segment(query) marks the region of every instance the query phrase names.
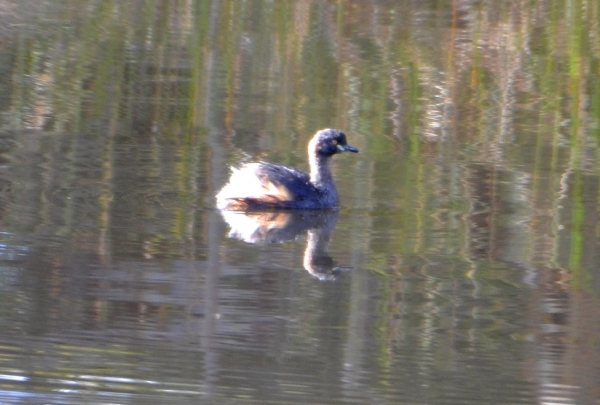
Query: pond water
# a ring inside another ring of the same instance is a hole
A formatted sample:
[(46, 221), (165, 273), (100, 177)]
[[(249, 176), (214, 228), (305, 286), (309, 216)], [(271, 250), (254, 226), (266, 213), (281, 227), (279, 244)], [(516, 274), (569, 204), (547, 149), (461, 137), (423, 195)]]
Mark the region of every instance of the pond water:
[[(216, 403), (229, 404), (435, 404), (600, 404), (600, 258), (598, 254), (600, 199), (600, 0), (481, 2), (470, 1), (184, 0), (47, 0), (0, 1), (0, 402), (36, 404)], [(218, 212), (213, 195), (227, 182), (231, 166), (260, 159), (307, 170), (306, 145), (317, 129), (341, 128), (361, 153), (336, 156), (332, 165), (343, 209), (333, 212)]]

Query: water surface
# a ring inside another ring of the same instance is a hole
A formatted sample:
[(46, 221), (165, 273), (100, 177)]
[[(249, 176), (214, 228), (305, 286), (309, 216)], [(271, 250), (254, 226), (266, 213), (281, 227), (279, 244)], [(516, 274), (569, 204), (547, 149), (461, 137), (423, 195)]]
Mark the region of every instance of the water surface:
[[(0, 2), (0, 402), (9, 404), (200, 403), (431, 404), (598, 403), (600, 294), (598, 244), (600, 107), (598, 1), (429, 2), (347, 1), (39, 1)], [(343, 207), (340, 212), (223, 214), (214, 209), (214, 195), (226, 181), (231, 165), (261, 159), (307, 169), (306, 146), (316, 129), (340, 127), (361, 153), (336, 156), (333, 167)]]

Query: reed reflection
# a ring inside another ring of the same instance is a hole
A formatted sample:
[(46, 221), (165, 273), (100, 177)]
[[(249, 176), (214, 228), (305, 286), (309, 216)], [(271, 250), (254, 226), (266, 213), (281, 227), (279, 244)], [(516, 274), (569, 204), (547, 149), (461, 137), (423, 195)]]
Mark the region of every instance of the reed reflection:
[(328, 252), (328, 246), (331, 234), (335, 228), (339, 214), (337, 210), (318, 211), (308, 210), (299, 211), (256, 211), (250, 212), (228, 211), (220, 211), (223, 217), (230, 227), (229, 237), (238, 239), (250, 243), (278, 243), (296, 240), (306, 235), (307, 240), (303, 260), (303, 267), (313, 276), (322, 281), (329, 281), (336, 280), (341, 273), (351, 268), (335, 266), (335, 262)]

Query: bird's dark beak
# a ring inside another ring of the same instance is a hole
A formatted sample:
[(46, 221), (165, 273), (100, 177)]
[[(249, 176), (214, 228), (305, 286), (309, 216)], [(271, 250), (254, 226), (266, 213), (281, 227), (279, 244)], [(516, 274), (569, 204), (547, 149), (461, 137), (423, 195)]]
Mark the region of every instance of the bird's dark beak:
[(339, 151), (342, 152), (349, 152), (358, 153), (359, 151), (358, 149), (352, 146), (347, 144), (345, 145), (338, 144), (337, 146)]

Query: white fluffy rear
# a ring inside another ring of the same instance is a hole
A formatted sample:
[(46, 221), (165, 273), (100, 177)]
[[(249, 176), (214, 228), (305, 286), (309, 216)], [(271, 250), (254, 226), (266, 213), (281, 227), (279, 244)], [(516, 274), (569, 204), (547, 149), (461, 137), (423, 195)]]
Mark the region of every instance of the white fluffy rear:
[(248, 199), (290, 201), (289, 191), (283, 187), (276, 185), (264, 178), (261, 179), (258, 172), (260, 163), (250, 163), (238, 168), (232, 168), (232, 174), (229, 181), (216, 196), (218, 209), (226, 209), (230, 204), (230, 200)]

